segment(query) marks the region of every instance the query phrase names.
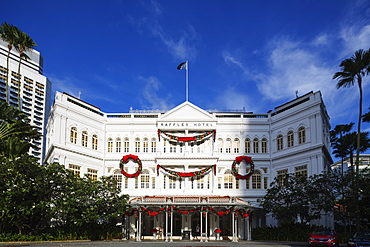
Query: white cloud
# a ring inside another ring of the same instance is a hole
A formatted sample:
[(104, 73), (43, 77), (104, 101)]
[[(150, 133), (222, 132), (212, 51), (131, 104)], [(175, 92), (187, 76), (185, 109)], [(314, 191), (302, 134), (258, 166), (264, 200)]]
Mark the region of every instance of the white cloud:
[(149, 12), (152, 13), (156, 15), (161, 15), (162, 13), (162, 5), (158, 2), (153, 0), (149, 1), (145, 0), (147, 1), (141, 1), (142, 6)]
[(182, 36), (176, 41), (171, 37), (163, 30), (162, 26), (157, 23), (154, 27), (153, 26), (152, 32), (155, 36), (159, 37), (162, 43), (167, 49), (168, 51), (174, 58), (184, 60), (194, 58), (196, 55), (196, 51), (194, 47), (188, 44), (188, 40), (191, 40), (197, 37), (193, 27), (189, 27), (190, 31), (188, 32), (183, 32)]
[(330, 41), (328, 34), (322, 34), (320, 35), (319, 35), (314, 39), (312, 43), (314, 46), (327, 45), (331, 42)]
[(339, 70), (335, 61), (329, 61), (324, 57), (320, 55), (320, 50), (315, 50), (308, 44), (293, 41), (283, 38), (284, 39), (274, 41), (271, 46), (267, 72), (258, 74), (254, 77), (257, 82), (259, 90), (266, 100), (273, 101), (291, 100), (294, 96), (297, 89), (298, 95), (302, 95), (311, 91), (321, 91), (325, 103), (332, 120), (336, 121), (340, 119), (348, 120), (348, 116), (355, 117), (357, 113), (358, 101), (358, 87), (339, 89), (336, 88), (337, 81), (332, 79), (334, 73)]
[(356, 50), (361, 49), (369, 49), (370, 47), (370, 24), (365, 26), (364, 26), (360, 29), (359, 30), (356, 26), (345, 27), (341, 30), (340, 37), (343, 41), (344, 46), (342, 56), (352, 56)]
[(68, 77), (66, 76), (62, 78), (59, 78), (53, 75), (52, 75), (48, 77), (52, 84), (53, 90), (54, 91), (64, 92), (69, 94), (75, 97), (78, 97), (78, 95), (81, 90), (81, 88), (76, 86), (77, 85), (81, 85), (81, 82), (76, 78), (72, 77)]
[(241, 69), (245, 75), (247, 72), (247, 70), (243, 64), (236, 58), (231, 55), (227, 52), (224, 52), (223, 54), (223, 58), (226, 63), (229, 64), (234, 65)]
[(234, 88), (227, 88), (222, 91), (222, 94), (218, 95), (217, 100), (218, 105), (222, 106), (224, 109), (221, 110), (227, 110), (231, 109), (233, 110), (237, 109), (241, 110), (241, 107), (243, 107), (248, 111), (252, 111), (255, 106), (255, 105), (250, 102), (249, 103), (250, 98), (246, 97), (246, 95), (242, 92)]
[(163, 93), (161, 90), (162, 83), (156, 78), (154, 77), (149, 77), (147, 78), (143, 77), (139, 77), (139, 81), (140, 80), (146, 83), (144, 88), (143, 91), (143, 100), (141, 100), (141, 104), (144, 109), (155, 109), (166, 110), (170, 109), (175, 105), (169, 101), (171, 96), (170, 94), (165, 96), (165, 98), (162, 97)]
[(300, 43), (291, 41), (286, 39), (282, 39), (273, 43), (268, 63), (268, 72), (254, 76), (257, 81), (258, 81), (257, 86), (266, 99), (274, 101), (285, 99), (291, 99), (297, 89), (300, 95), (301, 95), (311, 91), (321, 90), (325, 94), (335, 88), (335, 86), (332, 82), (332, 72), (330, 68), (326, 67), (320, 59), (320, 57)]

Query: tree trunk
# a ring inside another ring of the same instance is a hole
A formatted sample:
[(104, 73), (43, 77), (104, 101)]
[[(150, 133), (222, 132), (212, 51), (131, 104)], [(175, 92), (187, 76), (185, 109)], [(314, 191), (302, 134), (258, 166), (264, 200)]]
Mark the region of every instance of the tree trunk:
[(355, 185), (355, 193), (356, 199), (355, 197), (356, 203), (356, 231), (360, 231), (360, 222), (359, 205), (359, 201), (358, 203), (359, 197), (358, 185), (359, 168), (359, 164), (360, 144), (361, 129), (362, 111), (362, 102), (363, 98), (362, 87), (362, 78), (358, 76), (358, 83), (360, 95), (359, 104), (359, 112), (358, 121), (357, 140), (356, 160), (356, 166)]
[(17, 74), (18, 78), (18, 109), (21, 110), (21, 92), (20, 94), (21, 86), (21, 78), (20, 71), (22, 59), (21, 57), (22, 55), (21, 51), (19, 54), (20, 58), (19, 56), (18, 72), (18, 76)]

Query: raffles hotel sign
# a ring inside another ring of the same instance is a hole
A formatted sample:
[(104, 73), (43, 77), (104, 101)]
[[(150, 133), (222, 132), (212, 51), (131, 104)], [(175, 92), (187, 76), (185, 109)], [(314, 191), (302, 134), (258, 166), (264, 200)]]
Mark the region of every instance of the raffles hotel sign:
[(201, 129), (205, 129), (209, 130), (217, 128), (216, 127), (216, 123), (215, 121), (209, 122), (211, 121), (164, 121), (162, 122), (157, 122), (157, 125), (158, 129), (191, 129), (193, 130), (197, 129), (197, 130)]

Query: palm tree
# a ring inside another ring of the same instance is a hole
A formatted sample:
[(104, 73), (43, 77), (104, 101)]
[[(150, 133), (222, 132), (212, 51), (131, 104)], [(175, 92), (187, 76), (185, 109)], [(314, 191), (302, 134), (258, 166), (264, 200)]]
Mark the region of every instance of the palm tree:
[(4, 102), (0, 102), (0, 157), (8, 157), (14, 159), (18, 157), (22, 154), (27, 153), (31, 147), (36, 148), (38, 147), (32, 144), (33, 140), (38, 140), (41, 136), (38, 131), (35, 127), (29, 124), (27, 115), (18, 109), (11, 106)]
[(334, 157), (340, 157), (341, 159), (341, 163), (342, 177), (343, 175), (343, 161), (344, 159), (347, 155), (344, 149), (338, 149), (342, 146), (337, 144), (340, 141), (344, 134), (345, 134), (352, 130), (352, 128), (354, 124), (352, 121), (350, 124), (346, 124), (338, 125), (335, 126), (334, 130), (330, 131), (330, 139), (332, 147), (335, 148), (336, 156)]
[[(356, 154), (356, 180), (355, 182), (356, 186), (355, 190), (357, 194), (356, 198), (358, 199), (358, 189), (359, 161), (360, 149), (361, 129), (362, 107), (363, 96), (362, 87), (362, 78), (370, 73), (370, 49), (365, 51), (361, 49), (356, 51), (354, 55), (350, 58), (344, 60), (340, 63), (341, 71), (335, 73), (332, 79), (336, 79), (340, 82), (337, 83), (337, 89), (344, 87), (349, 87), (353, 86), (357, 82), (359, 89), (360, 96), (359, 99), (359, 105), (358, 126), (357, 131)], [(360, 223), (358, 203), (356, 203), (356, 224), (357, 232), (360, 228)]]
[[(350, 160), (351, 167), (353, 167), (353, 155), (357, 150), (356, 144), (358, 135), (356, 132), (351, 132), (345, 134), (336, 140), (336, 142), (332, 144), (333, 149), (334, 149), (333, 153), (335, 157), (342, 158), (349, 156)], [(367, 132), (363, 132), (361, 133), (360, 134), (360, 147), (359, 149), (361, 153), (365, 152), (366, 150), (370, 148), (370, 144), (369, 133)]]
[(17, 42), (17, 34), (18, 36), (17, 28), (14, 26), (5, 22), (0, 27), (0, 38), (7, 43), (8, 43), (7, 65), (6, 80), (6, 101), (8, 104), (9, 98), (8, 85), (9, 77), (9, 73), (10, 69), (9, 65), (10, 53), (13, 47), (16, 46)]
[(20, 90), (20, 82), (21, 76), (20, 71), (22, 60), (26, 60), (30, 58), (28, 56), (25, 52), (29, 51), (30, 50), (37, 45), (29, 35), (25, 33), (18, 29), (17, 30), (17, 37), (15, 49), (19, 52), (18, 71), (18, 76), (17, 74), (18, 80), (18, 108), (21, 109)]
[(340, 63), (341, 71), (335, 73), (332, 79), (337, 79), (338, 81), (337, 85), (337, 89), (344, 87), (349, 87), (353, 86), (357, 82), (359, 89), (360, 96), (359, 99), (359, 111), (357, 131), (358, 135), (357, 137), (356, 150), (356, 173), (358, 173), (359, 167), (360, 142), (362, 110), (363, 93), (362, 90), (362, 78), (370, 73), (370, 49), (365, 51), (361, 49), (356, 51), (354, 55), (350, 58), (344, 60)]

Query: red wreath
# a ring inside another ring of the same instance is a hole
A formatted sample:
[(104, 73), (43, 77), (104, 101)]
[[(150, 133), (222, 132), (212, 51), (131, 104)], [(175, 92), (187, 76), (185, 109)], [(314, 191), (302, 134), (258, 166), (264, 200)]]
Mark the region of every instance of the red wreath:
[[(232, 173), (236, 178), (241, 179), (248, 179), (254, 172), (254, 164), (251, 157), (247, 156), (239, 156), (237, 157), (236, 157), (232, 165)], [(236, 164), (240, 164), (240, 161), (241, 163), (243, 159), (248, 163), (250, 164), (250, 169), (249, 173), (245, 175), (241, 175), (237, 172), (236, 165)]]
[[(127, 177), (131, 178), (136, 177), (138, 177), (142, 170), (142, 164), (141, 160), (137, 156), (130, 154), (128, 155), (123, 156), (123, 157), (120, 161), (120, 165), (121, 173)], [(124, 169), (123, 168), (125, 163), (126, 165), (131, 158), (135, 163), (139, 164), (137, 172), (133, 174), (128, 174), (128, 173), (124, 171)]]

